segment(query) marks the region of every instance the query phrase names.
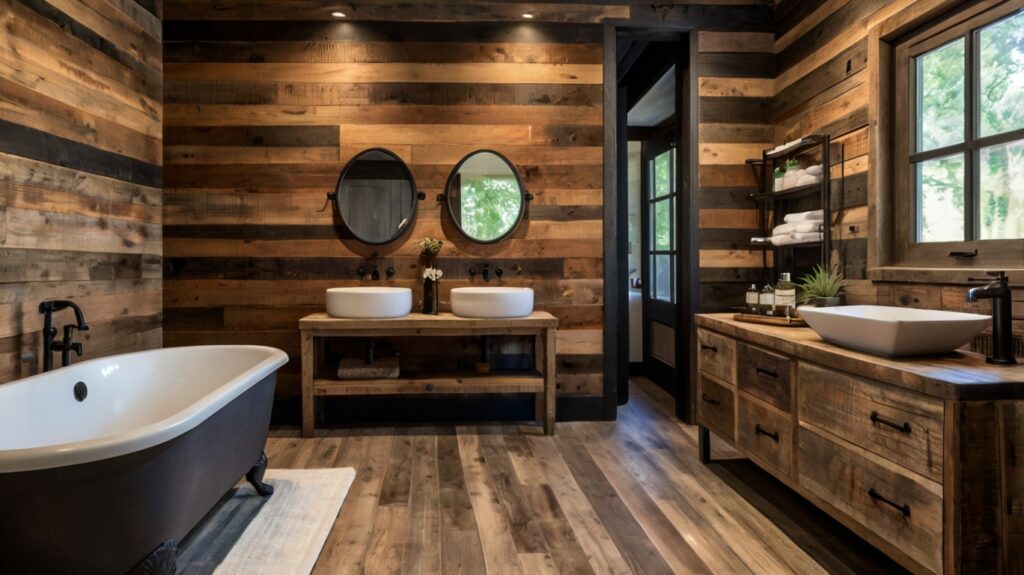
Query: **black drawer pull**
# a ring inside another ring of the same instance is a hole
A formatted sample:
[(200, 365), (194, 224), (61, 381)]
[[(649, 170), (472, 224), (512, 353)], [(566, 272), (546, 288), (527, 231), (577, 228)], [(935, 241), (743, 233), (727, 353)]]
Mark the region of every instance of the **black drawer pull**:
[(877, 411), (872, 411), (870, 415), (870, 422), (887, 426), (897, 430), (905, 434), (909, 434), (913, 431), (909, 422), (905, 422), (901, 425), (897, 423), (887, 420), (879, 415)]
[(779, 432), (770, 432), (761, 427), (760, 424), (755, 424), (755, 433), (759, 435), (763, 435), (771, 439), (776, 443), (780, 442), (779, 441)]
[(710, 351), (714, 353), (717, 353), (717, 347), (712, 345), (702, 344), (700, 345), (702, 351)]
[(706, 402), (711, 405), (716, 405), (714, 406), (720, 405), (721, 402), (719, 400), (711, 398), (705, 393), (702, 393), (702, 400)]
[(873, 488), (870, 488), (868, 494), (874, 501), (883, 503), (901, 512), (901, 513), (905, 518), (909, 518), (911, 514), (910, 506), (906, 504), (901, 505), (893, 501), (886, 498)]
[(774, 378), (780, 377), (777, 371), (765, 369), (766, 368), (756, 367), (756, 373), (768, 376)]

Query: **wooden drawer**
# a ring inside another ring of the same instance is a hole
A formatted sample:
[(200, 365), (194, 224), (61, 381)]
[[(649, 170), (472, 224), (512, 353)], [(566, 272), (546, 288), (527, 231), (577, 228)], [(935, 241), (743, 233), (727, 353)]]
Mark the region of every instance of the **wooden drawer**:
[(737, 430), (737, 444), (787, 476), (791, 473), (792, 448), (793, 444), (793, 430), (791, 418), (767, 407), (741, 394), (738, 399)]
[(942, 573), (942, 527), (943, 523), (942, 486), (858, 448), (834, 442), (802, 426), (799, 431), (799, 484), (863, 526), (869, 532), (929, 570)]
[(731, 441), (735, 441), (735, 395), (732, 389), (715, 382), (708, 376), (704, 374), (699, 374), (698, 403), (698, 413), (702, 423), (719, 434)]
[(792, 360), (787, 357), (739, 342), (737, 349), (737, 384), (739, 388), (775, 406), (784, 411), (789, 412), (791, 407)]
[(942, 482), (943, 453), (943, 422), (944, 406), (943, 401), (802, 362), (798, 366), (799, 417), (852, 443), (940, 483)]
[(735, 375), (734, 370), (736, 354), (736, 343), (733, 339), (714, 332), (698, 329), (697, 333), (698, 345), (698, 365), (699, 369), (730, 384), (735, 384)]

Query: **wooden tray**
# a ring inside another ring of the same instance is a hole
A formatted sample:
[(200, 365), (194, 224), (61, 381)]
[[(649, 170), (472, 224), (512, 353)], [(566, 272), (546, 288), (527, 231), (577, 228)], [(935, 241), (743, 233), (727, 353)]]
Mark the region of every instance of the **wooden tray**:
[(801, 318), (786, 318), (767, 316), (739, 313), (732, 316), (735, 321), (784, 327), (806, 327), (809, 325)]

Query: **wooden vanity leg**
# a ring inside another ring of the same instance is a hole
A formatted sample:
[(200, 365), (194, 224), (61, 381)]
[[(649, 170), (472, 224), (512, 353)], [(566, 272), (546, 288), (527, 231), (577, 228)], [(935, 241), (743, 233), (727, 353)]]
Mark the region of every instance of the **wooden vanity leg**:
[(557, 329), (548, 329), (545, 333), (545, 387), (544, 391), (545, 395), (545, 417), (544, 421), (545, 435), (554, 435), (555, 431), (556, 409), (556, 341)]
[[(534, 337), (534, 343), (535, 371), (540, 374), (544, 374), (546, 369), (545, 356), (545, 331), (541, 330)], [(542, 390), (534, 394), (535, 403), (534, 408), (534, 420), (540, 425), (544, 425), (545, 417), (546, 393), (547, 384), (545, 379), (545, 385)]]
[(708, 428), (698, 424), (698, 453), (699, 461), (704, 464), (711, 463), (711, 450), (710, 433)]
[(301, 369), (302, 385), (301, 390), (302, 412), (302, 437), (313, 437), (315, 421), (313, 388), (314, 374), (314, 350), (312, 333), (308, 331), (301, 331)]

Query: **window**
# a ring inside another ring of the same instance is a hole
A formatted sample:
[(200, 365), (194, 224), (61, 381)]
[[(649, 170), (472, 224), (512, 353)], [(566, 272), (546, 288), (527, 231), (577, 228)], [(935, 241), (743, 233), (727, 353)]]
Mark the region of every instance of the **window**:
[(895, 46), (895, 132), (894, 185), (897, 263), (932, 265), (953, 264), (952, 259), (976, 253), (978, 265), (1003, 265), (1024, 260), (1024, 41), (1024, 1), (988, 2), (971, 6)]
[(650, 296), (653, 299), (672, 303), (676, 302), (675, 269), (676, 254), (675, 243), (675, 184), (676, 178), (675, 149), (670, 147), (649, 162), (649, 181), (651, 185), (650, 198), (648, 199), (650, 214), (650, 236), (649, 245), (651, 277)]

